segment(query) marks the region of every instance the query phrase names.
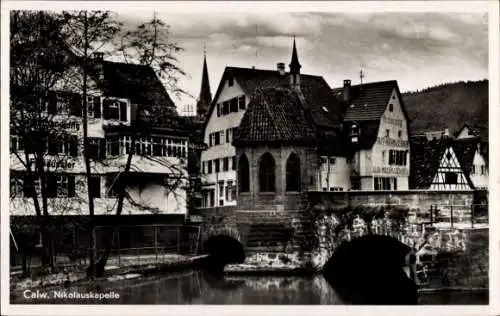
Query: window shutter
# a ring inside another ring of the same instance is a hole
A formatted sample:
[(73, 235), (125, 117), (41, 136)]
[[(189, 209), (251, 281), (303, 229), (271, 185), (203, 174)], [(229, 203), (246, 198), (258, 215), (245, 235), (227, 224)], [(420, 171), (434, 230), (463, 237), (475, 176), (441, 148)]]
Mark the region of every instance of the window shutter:
[(72, 98), (68, 98), (70, 102), (69, 103), (69, 109), (70, 115), (72, 115), (80, 117), (82, 116), (82, 99), (80, 95), (78, 94), (74, 94), (70, 97)]
[(103, 99), (102, 108), (102, 115), (103, 119), (108, 119), (109, 117), (109, 108), (110, 100), (106, 98)]
[(48, 96), (48, 103), (47, 110), (48, 114), (55, 114), (57, 110), (57, 99), (56, 92), (54, 91), (49, 91)]
[(127, 104), (125, 102), (121, 101), (119, 102), (120, 110), (120, 120), (123, 121), (127, 121)]
[(100, 96), (95, 96), (93, 100), (94, 104), (94, 118), (100, 118), (101, 116), (101, 100)]
[(220, 113), (221, 107), (219, 102), (217, 105), (217, 116), (220, 117)]
[(57, 182), (56, 175), (52, 174), (53, 173), (49, 173), (47, 174), (46, 175), (46, 181), (45, 185), (46, 189), (46, 195), (48, 198), (52, 198), (57, 196)]
[(99, 159), (105, 159), (106, 155), (106, 143), (104, 137), (103, 139), (99, 139)]
[(70, 142), (70, 154), (72, 157), (76, 157), (78, 154), (78, 143), (77, 136), (73, 135), (71, 135), (69, 140)]
[(75, 176), (73, 175), (67, 175), (68, 181), (68, 197), (75, 197)]

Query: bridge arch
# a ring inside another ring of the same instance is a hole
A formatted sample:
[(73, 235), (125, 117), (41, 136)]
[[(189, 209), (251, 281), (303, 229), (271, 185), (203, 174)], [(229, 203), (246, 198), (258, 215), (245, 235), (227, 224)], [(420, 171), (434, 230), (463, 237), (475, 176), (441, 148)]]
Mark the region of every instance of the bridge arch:
[(222, 269), (226, 264), (243, 263), (245, 258), (245, 248), (241, 240), (241, 236), (236, 228), (224, 226), (224, 227), (213, 228), (206, 231), (202, 239), (202, 252), (209, 255), (209, 265), (215, 269)]

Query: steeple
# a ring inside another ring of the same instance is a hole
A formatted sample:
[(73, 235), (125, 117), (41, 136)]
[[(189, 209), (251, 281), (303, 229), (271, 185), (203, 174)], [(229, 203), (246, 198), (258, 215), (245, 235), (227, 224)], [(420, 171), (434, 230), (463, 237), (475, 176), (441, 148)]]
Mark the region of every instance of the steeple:
[(205, 117), (209, 110), (212, 99), (212, 96), (210, 88), (208, 72), (206, 58), (206, 47), (204, 47), (204, 56), (203, 67), (201, 87), (199, 96), (197, 104), (197, 113), (200, 118), (205, 118)]
[(295, 35), (294, 37), (293, 44), (292, 57), (291, 62), (289, 65), (290, 69), (290, 73), (299, 74), (300, 74), (300, 70), (301, 66), (299, 62), (298, 57), (296, 46)]
[(289, 65), (290, 69), (290, 85), (292, 89), (296, 90), (300, 90), (300, 70), (301, 66), (299, 62), (298, 57), (296, 46), (295, 36), (294, 35), (293, 44), (292, 57), (291, 61)]

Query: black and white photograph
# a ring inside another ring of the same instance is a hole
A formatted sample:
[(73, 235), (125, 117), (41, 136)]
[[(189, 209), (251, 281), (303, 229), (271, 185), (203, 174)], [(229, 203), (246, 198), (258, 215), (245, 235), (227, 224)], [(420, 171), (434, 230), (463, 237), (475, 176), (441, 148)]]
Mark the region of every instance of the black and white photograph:
[(96, 315), (120, 309), (123, 314), (147, 314), (151, 304), (160, 313), (184, 306), (202, 306), (246, 309), (302, 306), (304, 313), (326, 307), (359, 305), (433, 307), (457, 305), (488, 314), (498, 279), (490, 245), (495, 216), (491, 218), (495, 138), (498, 90), (498, 50), (492, 50), (492, 40), (498, 42), (498, 2), (420, 2), (406, 8), (403, 2), (290, 3), (290, 8), (279, 2), (74, 2), (2, 2), (2, 186), (2, 284), (2, 315), (57, 313), (61, 311)]

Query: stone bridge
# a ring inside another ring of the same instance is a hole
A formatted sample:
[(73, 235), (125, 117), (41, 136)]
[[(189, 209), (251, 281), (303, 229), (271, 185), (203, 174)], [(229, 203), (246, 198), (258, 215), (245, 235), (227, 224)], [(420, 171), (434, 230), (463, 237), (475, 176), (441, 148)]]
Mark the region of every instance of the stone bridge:
[[(206, 253), (214, 249), (231, 248), (235, 253), (240, 252), (247, 256), (265, 253), (294, 253), (303, 258), (305, 254), (315, 267), (321, 267), (340, 243), (365, 235), (390, 235), (411, 247), (420, 256), (432, 256), (444, 252), (464, 252), (468, 247), (473, 224), (471, 207), (476, 201), (472, 192), (418, 192), (405, 191), (392, 194), (357, 192), (353, 194), (330, 192), (310, 192), (303, 194), (297, 209), (291, 210), (278, 207), (271, 210), (245, 210), (240, 207), (224, 207), (194, 210), (191, 215), (201, 220), (202, 230), (202, 248)], [(487, 236), (487, 223), (483, 230)], [(236, 242), (240, 247), (237, 252), (235, 247)], [(217, 245), (213, 242), (215, 237), (218, 241)], [(480, 227), (476, 223), (475, 232)]]

